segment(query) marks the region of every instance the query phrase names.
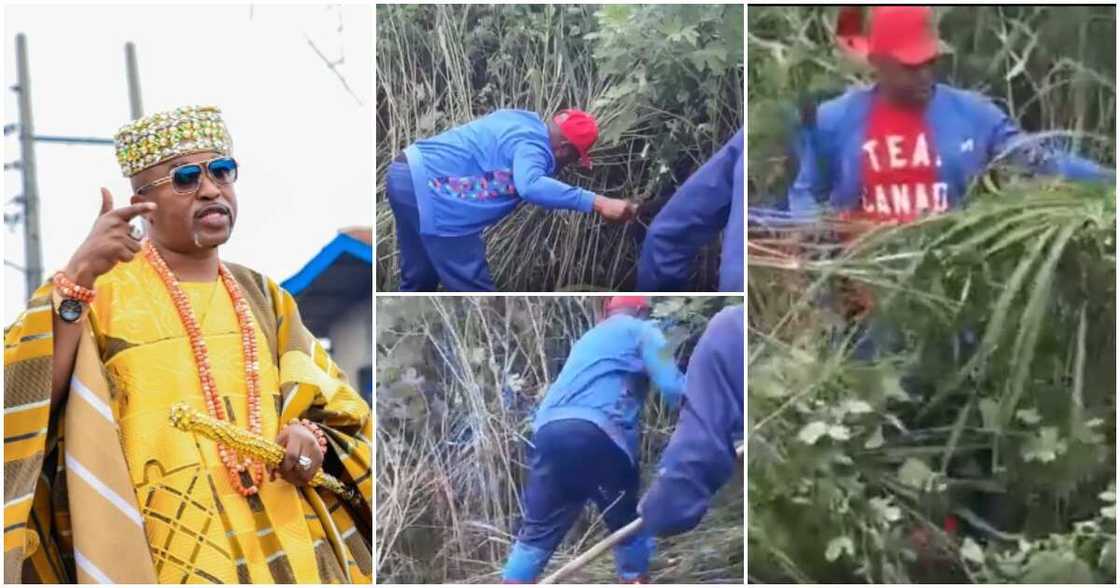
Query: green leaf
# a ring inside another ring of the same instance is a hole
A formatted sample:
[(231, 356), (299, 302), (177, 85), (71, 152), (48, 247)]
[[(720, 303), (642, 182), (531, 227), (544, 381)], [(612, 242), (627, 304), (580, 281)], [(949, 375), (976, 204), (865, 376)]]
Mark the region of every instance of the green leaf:
[(421, 116), (417, 122), (417, 126), (418, 132), (422, 134), (434, 132), (439, 126), (443, 113), (433, 106), (426, 113)]
[(978, 404), (983, 424), (984, 430), (994, 431), (998, 429), (999, 415), (999, 406), (997, 402), (988, 398), (981, 400)]
[(879, 518), (889, 523), (897, 521), (901, 519), (901, 508), (894, 506), (891, 498), (873, 497), (869, 501), (870, 506)]
[(886, 398), (897, 400), (901, 402), (907, 402), (911, 399), (902, 386), (901, 381), (901, 376), (898, 372), (892, 371), (884, 371), (881, 381), (882, 389)]
[(1032, 556), (1020, 581), (1029, 584), (1092, 584), (1098, 581), (1088, 564), (1077, 557), (1074, 551), (1041, 551)]
[(877, 426), (873, 433), (867, 440), (863, 446), (867, 449), (876, 449), (882, 447), (885, 441), (883, 433), (882, 426)]
[(961, 556), (966, 560), (979, 564), (983, 564), (985, 561), (985, 555), (982, 548), (970, 537), (966, 537), (963, 542), (960, 551)]
[(847, 414), (865, 414), (873, 412), (872, 406), (868, 403), (862, 400), (845, 400), (841, 407), (843, 412)]
[(900, 468), (898, 472), (898, 476), (901, 482), (907, 486), (920, 490), (928, 487), (934, 477), (934, 473), (923, 460), (915, 458), (908, 458)]
[(1064, 454), (1067, 449), (1067, 443), (1059, 437), (1059, 433), (1057, 427), (1045, 427), (1035, 436), (1031, 437), (1022, 449), (1023, 459), (1028, 462), (1035, 461), (1046, 463), (1052, 462), (1060, 455)]
[(809, 445), (814, 445), (821, 437), (829, 432), (829, 425), (821, 421), (814, 421), (803, 427), (797, 436), (800, 441)]
[(851, 538), (847, 536), (841, 536), (832, 539), (829, 543), (826, 549), (825, 556), (827, 561), (831, 562), (835, 561), (845, 553), (850, 556), (854, 556), (854, 544)]
[(1116, 556), (1116, 540), (1113, 536), (1102, 550), (1098, 563), (1099, 567), (1108, 571), (1109, 576), (1115, 576)]
[(1016, 413), (1017, 418), (1025, 424), (1030, 425), (1038, 424), (1042, 419), (1038, 411), (1034, 407), (1027, 409), (1019, 409)]
[[(613, 145), (619, 142), (624, 134), (632, 129), (637, 121), (638, 113), (638, 101), (639, 91), (631, 84), (619, 84), (629, 90), (626, 97), (616, 99), (611, 106), (619, 109), (617, 114), (606, 121), (600, 130), (599, 143), (603, 145)], [(602, 110), (607, 108), (608, 102), (604, 101), (596, 101), (596, 110)]]
[(792, 392), (791, 388), (784, 383), (778, 375), (776, 371), (771, 365), (767, 364), (756, 368), (752, 367), (751, 376), (751, 394), (771, 399), (785, 398)]
[(666, 297), (668, 298), (659, 299), (654, 303), (651, 316), (655, 318), (661, 318), (670, 317), (680, 313), (684, 306), (685, 302), (683, 298), (675, 297)]
[(1020, 318), (1020, 323), (1012, 353), (1016, 359), (1012, 371), (1012, 376), (1001, 404), (1001, 425), (1006, 424), (1012, 412), (1027, 388), (1027, 382), (1037, 349), (1038, 338), (1046, 323), (1047, 309), (1052, 300), (1052, 291), (1057, 274), (1056, 268), (1068, 243), (1082, 223), (1082, 220), (1071, 220), (1066, 224), (1054, 239), (1045, 259), (1034, 278), (1027, 304)]
[(400, 377), (400, 382), (407, 386), (418, 388), (424, 384), (425, 380), (414, 367), (407, 367)]
[(604, 27), (608, 29), (613, 28), (617, 29), (624, 27), (631, 14), (633, 6), (621, 4), (606, 4), (599, 10), (597, 15)]
[(848, 427), (841, 425), (833, 425), (828, 428), (828, 435), (832, 438), (839, 441), (845, 441), (850, 439), (850, 430)]

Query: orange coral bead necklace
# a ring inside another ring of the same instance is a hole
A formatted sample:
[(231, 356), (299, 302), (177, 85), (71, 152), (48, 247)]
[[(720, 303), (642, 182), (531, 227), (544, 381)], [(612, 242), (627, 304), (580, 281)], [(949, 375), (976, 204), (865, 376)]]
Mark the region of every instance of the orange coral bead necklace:
[[(177, 278), (148, 239), (143, 242), (143, 249), (146, 257), (168, 290), (188, 337), (198, 372), (204, 399), (209, 415), (216, 419), (232, 422), (231, 416), (227, 414), (218, 392), (201, 328), (192, 310), (188, 296), (181, 287)], [(259, 363), (257, 341), (254, 333), (250, 307), (239, 286), (226, 266), (219, 263), (219, 277), (233, 303), (241, 336), (242, 353), (247, 389), (248, 419), (248, 430), (257, 435), (261, 435)], [(235, 451), (222, 444), (218, 444), (219, 457), (230, 475), (231, 484), (244, 496), (256, 494), (265, 477), (265, 466), (259, 459), (245, 458), (240, 460)], [(246, 487), (242, 482), (241, 472), (249, 472), (252, 484)]]

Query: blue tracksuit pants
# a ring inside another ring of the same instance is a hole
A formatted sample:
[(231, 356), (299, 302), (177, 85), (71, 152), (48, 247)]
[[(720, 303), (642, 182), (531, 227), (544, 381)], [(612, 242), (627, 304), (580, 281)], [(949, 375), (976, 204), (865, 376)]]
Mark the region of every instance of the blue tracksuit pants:
[[(522, 495), (524, 516), (517, 540), (503, 570), (503, 582), (535, 582), (553, 553), (577, 519), (588, 501), (594, 502), (611, 532), (636, 519), (640, 478), (637, 466), (595, 423), (579, 419), (563, 419), (544, 424), (534, 435), (529, 474)], [(633, 581), (647, 574), (653, 549), (653, 539), (648, 533), (639, 532), (615, 548), (614, 555), (619, 578), (625, 581)]]
[(419, 212), (412, 180), (407, 162), (396, 161), (391, 163), (387, 176), (387, 196), (394, 216), (401, 270), (400, 291), (435, 291), (441, 282), (450, 291), (492, 291), (496, 289), (488, 268), (485, 255), (485, 246), (481, 233), (457, 237), (444, 237), (421, 234)]

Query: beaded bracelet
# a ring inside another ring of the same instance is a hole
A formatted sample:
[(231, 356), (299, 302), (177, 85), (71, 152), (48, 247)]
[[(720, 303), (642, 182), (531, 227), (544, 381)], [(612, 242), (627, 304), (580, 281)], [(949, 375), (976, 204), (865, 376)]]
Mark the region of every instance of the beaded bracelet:
[(325, 456), (327, 449), (327, 442), (325, 434), (321, 430), (318, 425), (306, 419), (292, 419), (289, 423), (289, 425), (301, 425), (312, 433), (316, 437), (317, 443), (323, 455)]
[(58, 288), (65, 298), (78, 300), (87, 304), (91, 303), (95, 297), (95, 291), (79, 285), (68, 278), (60, 271), (53, 275), (52, 281), (53, 285)]

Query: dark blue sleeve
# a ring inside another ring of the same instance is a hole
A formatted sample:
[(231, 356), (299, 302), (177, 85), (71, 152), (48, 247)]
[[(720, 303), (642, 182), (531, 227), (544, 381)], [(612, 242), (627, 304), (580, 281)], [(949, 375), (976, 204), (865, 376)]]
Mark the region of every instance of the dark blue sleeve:
[(545, 208), (577, 210), (584, 212), (592, 212), (595, 193), (577, 187), (571, 186), (548, 176), (549, 157), (540, 147), (526, 142), (517, 146), (513, 160), (513, 180), (519, 195), (526, 201)]
[(688, 531), (698, 524), (706, 512), (713, 496), (729, 479), (736, 470), (735, 445), (742, 440), (743, 411), (744, 311), (742, 305), (725, 309), (713, 318), (698, 344), (689, 365), (684, 404), (674, 433), (662, 456), (657, 477), (642, 500), (639, 509), (646, 529), (657, 535), (670, 535)]
[(808, 222), (821, 216), (824, 210), (820, 203), (831, 190), (831, 180), (826, 169), (820, 165), (820, 159), (823, 155), (811, 129), (802, 129), (799, 133), (799, 138), (796, 149), (798, 160), (798, 173), (788, 192), (787, 204), (790, 215), (803, 221)]
[(744, 288), (744, 247), (745, 231), (744, 227), (745, 217), (744, 188), (744, 160), (741, 152), (734, 170), (734, 176), (731, 207), (724, 233), (720, 261), (718, 289), (723, 292), (742, 292)]
[(678, 291), (689, 290), (688, 278), (692, 260), (700, 248), (715, 238), (727, 223), (731, 206), (735, 167), (743, 152), (743, 131), (739, 130), (718, 152), (685, 181), (658, 214), (650, 226), (641, 250), (638, 266), (637, 287), (638, 291)]
[(990, 158), (1003, 157), (1038, 174), (1061, 177), (1075, 181), (1093, 181), (1110, 182), (1115, 180), (1115, 172), (1087, 159), (1074, 155), (1052, 145), (1048, 145), (1044, 135), (1034, 135), (1023, 132), (1016, 123), (991, 101), (981, 98), (977, 107), (981, 116), (992, 129)]

